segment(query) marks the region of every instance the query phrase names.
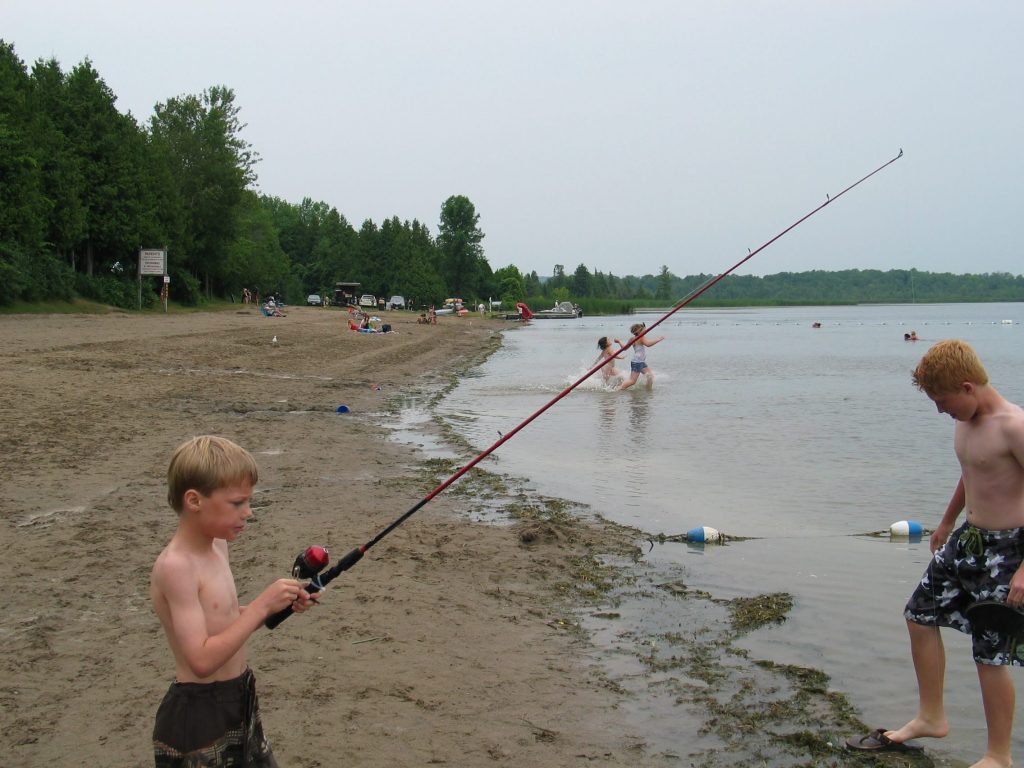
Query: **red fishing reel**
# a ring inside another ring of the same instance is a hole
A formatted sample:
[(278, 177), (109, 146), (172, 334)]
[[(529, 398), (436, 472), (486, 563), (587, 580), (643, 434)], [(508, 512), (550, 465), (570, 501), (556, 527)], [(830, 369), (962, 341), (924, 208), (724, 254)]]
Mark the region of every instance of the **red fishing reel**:
[[(312, 594), (325, 588), (326, 584), (320, 580), (319, 575), (329, 562), (329, 553), (326, 547), (315, 545), (309, 547), (297, 556), (293, 564), (291, 574), (293, 578), (302, 580), (309, 579), (310, 581), (304, 588), (308, 593)], [(293, 611), (292, 607), (288, 606), (267, 619), (263, 624), (269, 629), (273, 629), (286, 619)]]
[(292, 569), (292, 576), (297, 579), (312, 579), (324, 569), (329, 561), (329, 553), (327, 548), (313, 544), (296, 557)]

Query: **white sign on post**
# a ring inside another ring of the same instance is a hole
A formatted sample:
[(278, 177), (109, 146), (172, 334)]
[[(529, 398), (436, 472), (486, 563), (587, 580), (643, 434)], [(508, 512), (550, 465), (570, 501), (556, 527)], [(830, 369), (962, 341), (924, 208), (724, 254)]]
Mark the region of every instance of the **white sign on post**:
[(166, 250), (160, 249), (140, 249), (139, 254), (139, 275), (158, 275), (162, 276), (166, 274)]

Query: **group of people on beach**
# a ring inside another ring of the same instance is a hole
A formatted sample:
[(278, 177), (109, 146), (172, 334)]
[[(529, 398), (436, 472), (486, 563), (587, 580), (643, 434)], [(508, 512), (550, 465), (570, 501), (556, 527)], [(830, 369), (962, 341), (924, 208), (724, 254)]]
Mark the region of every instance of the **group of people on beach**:
[(663, 341), (665, 337), (649, 338), (645, 335), (646, 326), (643, 322), (630, 326), (630, 333), (635, 339), (632, 349), (633, 353), (628, 378), (626, 373), (616, 368), (615, 360), (625, 358), (612, 347), (612, 341), (622, 349), (623, 343), (615, 337), (610, 342), (607, 336), (600, 337), (597, 342), (600, 352), (594, 364), (597, 365), (610, 358), (609, 362), (603, 364), (601, 370), (604, 383), (621, 391), (634, 386), (642, 374), (645, 378), (645, 385), (648, 390), (653, 390), (654, 375), (646, 360), (646, 349)]
[[(1011, 738), (1015, 701), (1009, 665), (1024, 666), (1024, 639), (1018, 631), (1024, 596), (1024, 409), (1004, 399), (993, 387), (975, 351), (964, 341), (946, 340), (931, 346), (912, 373), (912, 381), (938, 409), (955, 420), (953, 446), (962, 470), (944, 514), (929, 542), (934, 556), (904, 609), (919, 689), (918, 714), (898, 729), (879, 729), (847, 740), (849, 750), (875, 752), (918, 752), (912, 738), (946, 736), (950, 729), (943, 706), (945, 656), (939, 627), (950, 627), (971, 635), (988, 729), (987, 751), (973, 768), (1006, 768), (1011, 765)], [(156, 766), (277, 766), (263, 730), (253, 674), (246, 659), (245, 642), (270, 617), (288, 608), (299, 614), (316, 604), (321, 592), (310, 592), (299, 578), (277, 579), (246, 606), (239, 605), (228, 557), (228, 545), (245, 531), (258, 470), (251, 454), (226, 438), (203, 435), (184, 442), (173, 454), (167, 474), (168, 501), (178, 515), (178, 530), (157, 558), (151, 574), (150, 597), (171, 649), (175, 678), (157, 711), (153, 742)], [(631, 326), (634, 353), (628, 380), (614, 369), (614, 360), (622, 358), (605, 337), (599, 340), (605, 381), (621, 380), (616, 389), (628, 389), (644, 375), (649, 389), (654, 379), (645, 352), (665, 338), (647, 339), (643, 322)], [(1014, 614), (1019, 620), (1002, 623), (972, 618), (971, 607), (984, 600)], [(961, 512), (966, 512), (963, 523), (955, 527)]]

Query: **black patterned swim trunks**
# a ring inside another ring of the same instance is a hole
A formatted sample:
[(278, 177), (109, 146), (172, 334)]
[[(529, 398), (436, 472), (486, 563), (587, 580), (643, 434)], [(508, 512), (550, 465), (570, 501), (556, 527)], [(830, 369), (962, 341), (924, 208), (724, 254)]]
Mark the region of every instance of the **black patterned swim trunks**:
[(951, 535), (946, 544), (935, 553), (921, 581), (907, 603), (904, 614), (908, 621), (927, 626), (950, 627), (972, 635), (974, 660), (979, 664), (1024, 666), (1024, 644), (1018, 649), (1016, 639), (998, 632), (973, 627), (965, 614), (967, 607), (978, 601), (992, 599), (1004, 602), (1009, 592), (1010, 581), (1022, 561), (1022, 539), (1024, 528), (989, 531), (965, 523)]
[(277, 768), (277, 763), (262, 730), (253, 672), (247, 669), (239, 678), (211, 683), (172, 683), (158, 710), (153, 735), (155, 768)]

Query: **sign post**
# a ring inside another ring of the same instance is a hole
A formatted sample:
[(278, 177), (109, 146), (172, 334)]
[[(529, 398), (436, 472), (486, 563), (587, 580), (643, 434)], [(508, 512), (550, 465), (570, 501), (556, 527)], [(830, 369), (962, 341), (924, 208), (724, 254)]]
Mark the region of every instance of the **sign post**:
[(167, 273), (167, 249), (139, 249), (138, 298), (139, 309), (142, 309), (142, 276), (149, 275), (165, 276), (164, 285), (162, 292), (166, 311), (166, 297), (168, 278)]

